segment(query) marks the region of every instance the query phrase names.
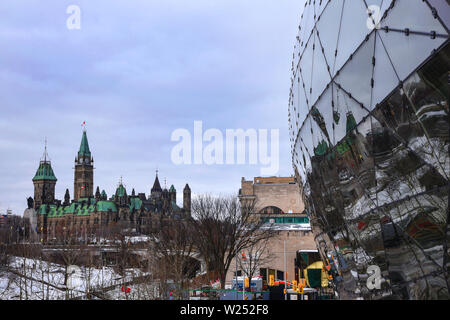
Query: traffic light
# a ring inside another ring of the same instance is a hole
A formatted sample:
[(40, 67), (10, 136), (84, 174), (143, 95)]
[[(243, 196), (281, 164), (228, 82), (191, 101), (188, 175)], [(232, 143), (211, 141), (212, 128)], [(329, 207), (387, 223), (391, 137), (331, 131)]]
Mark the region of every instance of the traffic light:
[(245, 278), (244, 284), (245, 288), (246, 288), (250, 287), (249, 278)]
[(274, 286), (274, 275), (269, 275), (269, 286)]
[(292, 285), (293, 288), (291, 288), (295, 291), (297, 291), (297, 281), (295, 280), (293, 280)]
[(245, 254), (243, 251), (241, 254), (242, 259), (245, 260), (247, 259)]
[(299, 294), (303, 294), (304, 293), (303, 288), (303, 286), (299, 286), (298, 288), (298, 292)]

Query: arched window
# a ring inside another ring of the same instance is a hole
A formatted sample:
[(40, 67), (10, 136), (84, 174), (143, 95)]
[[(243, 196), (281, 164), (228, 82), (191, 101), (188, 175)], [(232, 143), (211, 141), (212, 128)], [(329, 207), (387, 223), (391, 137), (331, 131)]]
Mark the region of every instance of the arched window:
[(259, 212), (262, 214), (281, 214), (285, 213), (279, 208), (274, 206), (268, 206), (264, 208)]

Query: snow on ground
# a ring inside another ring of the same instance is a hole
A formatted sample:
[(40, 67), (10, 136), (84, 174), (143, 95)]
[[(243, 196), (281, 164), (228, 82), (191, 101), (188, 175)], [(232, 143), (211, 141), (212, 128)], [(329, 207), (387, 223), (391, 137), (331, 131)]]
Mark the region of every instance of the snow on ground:
[[(140, 285), (135, 285), (135, 292), (131, 289), (129, 295), (121, 292), (122, 283), (130, 281), (135, 277), (146, 275), (147, 274), (137, 269), (127, 269), (125, 272), (126, 276), (123, 278), (110, 267), (99, 268), (79, 267), (75, 266), (69, 267), (68, 273), (73, 272), (70, 276), (66, 286), (64, 283), (66, 270), (65, 266), (38, 260), (19, 257), (13, 257), (10, 266), (11, 270), (26, 276), (22, 278), (13, 272), (0, 271), (0, 300), (16, 300), (21, 299), (37, 300), (48, 299), (53, 300), (66, 299), (67, 294), (71, 297), (82, 297), (86, 294), (87, 288), (91, 288), (91, 291), (101, 288), (113, 286), (108, 293), (107, 298), (112, 295), (114, 299), (126, 299), (126, 295), (130, 298), (143, 297), (145, 289), (136, 290)], [(145, 291), (154, 291), (153, 287)]]

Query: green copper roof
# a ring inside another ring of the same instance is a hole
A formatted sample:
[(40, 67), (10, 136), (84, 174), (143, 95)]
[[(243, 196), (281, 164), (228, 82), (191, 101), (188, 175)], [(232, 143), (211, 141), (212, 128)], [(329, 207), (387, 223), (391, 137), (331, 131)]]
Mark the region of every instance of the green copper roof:
[(356, 121), (354, 117), (352, 112), (348, 112), (347, 115), (346, 132), (347, 133), (348, 133), (353, 130), (357, 126)]
[(111, 201), (98, 201), (96, 205), (97, 205), (97, 211), (102, 212), (107, 212), (110, 208), (112, 212), (117, 212), (117, 209), (115, 203)]
[(328, 150), (328, 146), (325, 140), (322, 140), (314, 150), (315, 155), (320, 156), (324, 155), (327, 151)]
[(139, 210), (142, 206), (142, 200), (138, 198), (131, 198), (130, 200), (130, 204), (129, 206), (130, 210), (133, 210), (133, 208), (137, 210)]
[(169, 192), (176, 192), (176, 188), (175, 190), (174, 185), (171, 185), (170, 190), (169, 188)]
[(57, 181), (57, 179), (52, 169), (50, 162), (46, 161), (41, 161), (41, 162), (37, 171), (33, 179), (32, 178), (33, 181), (40, 180), (48, 180)]
[(83, 134), (80, 147), (78, 154), (78, 156), (85, 156), (90, 157), (91, 155), (87, 138), (86, 131), (83, 131)]
[(350, 150), (350, 146), (354, 143), (353, 142), (350, 136), (346, 136), (348, 137), (345, 139), (340, 143), (336, 146), (336, 149), (341, 156)]
[[(111, 201), (100, 201), (96, 202), (95, 199), (91, 199), (90, 204), (87, 203), (87, 198), (83, 198), (67, 206), (62, 206), (58, 207), (55, 205), (46, 205), (44, 204), (40, 206), (40, 214), (49, 216), (47, 218), (57, 218), (62, 217), (66, 214), (73, 214), (76, 216), (87, 216), (96, 211), (99, 212), (107, 212), (110, 208), (112, 212), (117, 212), (117, 209), (115, 203)], [(137, 209), (141, 207), (142, 203), (139, 199), (137, 199), (135, 205)], [(47, 206), (49, 207), (48, 212), (47, 211)]]
[(118, 197), (122, 197), (126, 195), (126, 190), (125, 188), (121, 183), (118, 188), (117, 187), (115, 195)]
[(77, 208), (77, 212), (74, 214), (77, 216), (86, 216), (95, 211), (95, 205), (82, 205), (84, 206), (80, 206)]

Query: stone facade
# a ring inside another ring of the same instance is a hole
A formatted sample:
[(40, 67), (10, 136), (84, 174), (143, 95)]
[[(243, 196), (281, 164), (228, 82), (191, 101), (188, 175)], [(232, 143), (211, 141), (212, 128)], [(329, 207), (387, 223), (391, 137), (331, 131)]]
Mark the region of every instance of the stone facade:
[[(282, 230), (277, 232), (277, 235), (272, 239), (270, 241), (265, 249), (265, 253), (260, 258), (261, 263), (258, 268), (257, 276), (262, 276), (266, 282), (269, 274), (275, 275), (275, 280), (284, 280), (284, 275), (283, 273), (285, 269), (284, 260), (285, 253), (284, 249), (284, 245), (286, 242), (286, 267), (287, 275), (286, 279), (289, 281), (296, 280), (299, 270), (296, 260), (298, 255), (297, 252), (300, 250), (316, 250), (316, 246), (313, 235), (311, 230), (288, 231)], [(231, 266), (227, 273), (226, 282), (230, 283), (234, 277), (236, 262), (233, 258)], [(240, 269), (238, 266), (238, 276)], [(237, 259), (241, 259), (240, 255)]]
[(298, 185), (293, 177), (271, 177), (267, 178), (259, 177), (255, 177), (253, 181), (247, 181), (243, 177), (241, 183), (242, 185), (240, 195), (241, 199), (256, 199), (255, 208), (258, 213), (268, 207), (276, 207), (285, 213), (294, 213), (296, 214), (303, 213), (304, 209), (304, 204), (300, 197), (301, 191)]
[(34, 198), (28, 198), (28, 206), (33, 207), (36, 213), (36, 229), (42, 242), (53, 241), (58, 242), (74, 238), (88, 241), (99, 236), (106, 236), (105, 232), (117, 231), (125, 229), (138, 233), (147, 233), (158, 227), (162, 220), (170, 218), (180, 219), (190, 215), (191, 191), (187, 183), (183, 191), (183, 208), (179, 207), (176, 202), (176, 188), (172, 185), (169, 190), (161, 188), (157, 173), (149, 198), (143, 193), (136, 194), (134, 190), (129, 195), (121, 180), (113, 197), (108, 198), (106, 192), (98, 187), (94, 197), (93, 193), (94, 185), (93, 158), (89, 148), (86, 131), (84, 131), (79, 151), (75, 159), (74, 184), (74, 199), (70, 200), (69, 190), (67, 188), (63, 202), (55, 199), (55, 187), (57, 179), (48, 160), (46, 151), (33, 180), (35, 189)]
[[(316, 246), (312, 232), (309, 223), (309, 219), (304, 211), (304, 206), (301, 196), (301, 191), (294, 177), (272, 177), (266, 178), (260, 177), (256, 177), (251, 181), (247, 181), (242, 178), (239, 196), (241, 202), (250, 201), (255, 201), (255, 216), (259, 219), (264, 219), (269, 223), (273, 223), (273, 227), (277, 232), (276, 236), (270, 240), (259, 260), (261, 261), (257, 275), (261, 275), (266, 281), (271, 273), (274, 275), (276, 280), (284, 280), (284, 270), (286, 269), (287, 273), (287, 280), (291, 281), (297, 279), (299, 270), (297, 260), (299, 250), (316, 250)], [(227, 275), (227, 282), (230, 283), (234, 276), (235, 271), (236, 261), (233, 261)], [(286, 268), (284, 263), (285, 259), (286, 254)]]

